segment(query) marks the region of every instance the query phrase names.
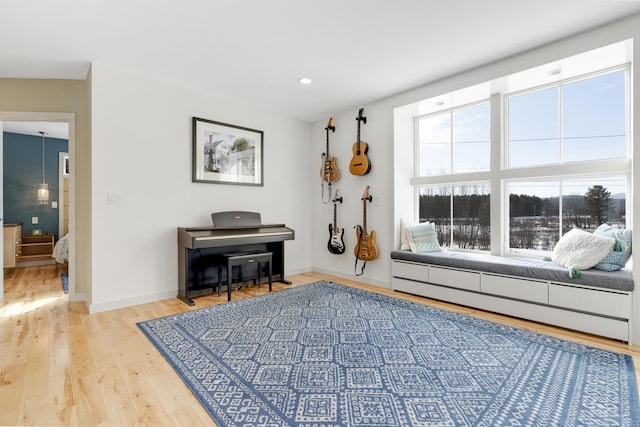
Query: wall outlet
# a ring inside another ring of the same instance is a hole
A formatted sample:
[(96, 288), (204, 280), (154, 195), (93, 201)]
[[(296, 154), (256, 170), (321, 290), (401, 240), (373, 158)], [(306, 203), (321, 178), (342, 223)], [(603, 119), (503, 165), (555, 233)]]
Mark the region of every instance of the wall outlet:
[(57, 209), (58, 207), (58, 203), (57, 201), (53, 201), (51, 202), (51, 206), (53, 209)]
[(38, 217), (32, 217), (31, 222), (32, 220), (32, 224), (38, 224)]

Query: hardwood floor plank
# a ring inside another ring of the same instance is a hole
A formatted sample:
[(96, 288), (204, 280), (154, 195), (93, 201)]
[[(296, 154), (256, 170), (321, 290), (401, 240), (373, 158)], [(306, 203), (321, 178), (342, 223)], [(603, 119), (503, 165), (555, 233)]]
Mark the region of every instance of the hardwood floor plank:
[(133, 402), (131, 401), (127, 387), (121, 375), (120, 367), (113, 364), (110, 364), (99, 370), (98, 377), (98, 381), (101, 393), (105, 403), (105, 406), (111, 425), (131, 425), (135, 424), (137, 417)]
[(82, 377), (72, 375), (73, 383), (73, 387), (78, 417), (78, 422), (80, 426), (107, 426), (112, 425), (110, 421), (102, 395), (99, 382), (96, 373)]
[[(219, 297), (215, 294), (196, 298), (196, 307), (188, 306), (176, 298), (138, 306), (89, 315), (85, 303), (71, 302), (61, 289), (59, 266), (47, 266), (10, 269), (5, 270), (5, 301), (0, 310), (0, 343), (4, 351), (0, 354), (0, 425), (76, 425), (80, 426), (163, 425), (216, 426), (207, 413), (173, 369), (138, 328), (137, 322), (193, 310), (210, 305), (227, 303), (226, 293)], [(308, 273), (287, 277), (293, 285), (273, 282), (274, 292), (324, 279), (347, 285), (500, 323), (596, 347), (631, 355), (634, 359), (636, 374), (640, 374), (640, 347), (600, 337), (402, 293), (316, 273)], [(236, 300), (268, 293), (268, 285), (232, 291), (232, 299)]]

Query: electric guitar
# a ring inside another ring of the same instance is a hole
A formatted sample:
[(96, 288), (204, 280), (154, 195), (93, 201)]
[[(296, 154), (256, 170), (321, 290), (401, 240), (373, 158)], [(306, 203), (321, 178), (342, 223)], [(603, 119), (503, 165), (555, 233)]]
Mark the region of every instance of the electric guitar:
[(356, 226), (356, 238), (357, 242), (354, 251), (356, 258), (356, 265), (358, 259), (364, 261), (375, 260), (378, 256), (378, 250), (375, 241), (375, 237), (376, 233), (373, 229), (369, 234), (367, 228), (367, 201), (372, 202), (372, 197), (369, 193), (369, 186), (367, 186), (362, 197), (363, 203), (363, 224), (361, 228), (360, 224)]
[(343, 241), (344, 229), (337, 226), (337, 203), (342, 203), (343, 199), (342, 197), (338, 197), (338, 191), (336, 188), (333, 201), (334, 205), (333, 224), (330, 223), (328, 227), (329, 229), (329, 240), (327, 244), (328, 249), (330, 253), (335, 254), (341, 254), (345, 252), (345, 246)]
[(357, 141), (352, 147), (353, 155), (349, 167), (349, 169), (352, 175), (365, 175), (369, 173), (371, 168), (371, 165), (367, 157), (368, 148), (368, 144), (360, 139), (360, 123), (363, 122), (366, 124), (366, 118), (362, 115), (364, 108), (360, 108), (356, 119), (358, 123), (357, 128)]
[(320, 171), (321, 176), (324, 181), (331, 183), (339, 179), (339, 171), (337, 165), (337, 160), (335, 156), (334, 157), (330, 156), (329, 151), (329, 131), (335, 132), (335, 126), (332, 126), (332, 118), (329, 118), (326, 128), (326, 153), (323, 153), (323, 166)]

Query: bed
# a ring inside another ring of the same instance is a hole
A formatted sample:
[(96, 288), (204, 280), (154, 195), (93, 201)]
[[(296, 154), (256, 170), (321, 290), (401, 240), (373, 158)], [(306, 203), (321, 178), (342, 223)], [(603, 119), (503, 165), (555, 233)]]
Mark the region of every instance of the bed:
[(55, 258), (56, 262), (63, 264), (63, 263), (68, 262), (69, 258), (69, 247), (68, 240), (69, 234), (67, 234), (57, 241), (54, 247), (52, 257)]

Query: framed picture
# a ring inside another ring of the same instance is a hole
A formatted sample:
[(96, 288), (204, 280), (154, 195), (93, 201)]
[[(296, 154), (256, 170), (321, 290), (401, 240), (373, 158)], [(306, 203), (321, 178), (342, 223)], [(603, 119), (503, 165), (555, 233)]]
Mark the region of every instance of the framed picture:
[(263, 186), (263, 131), (193, 117), (193, 149), (192, 182)]

